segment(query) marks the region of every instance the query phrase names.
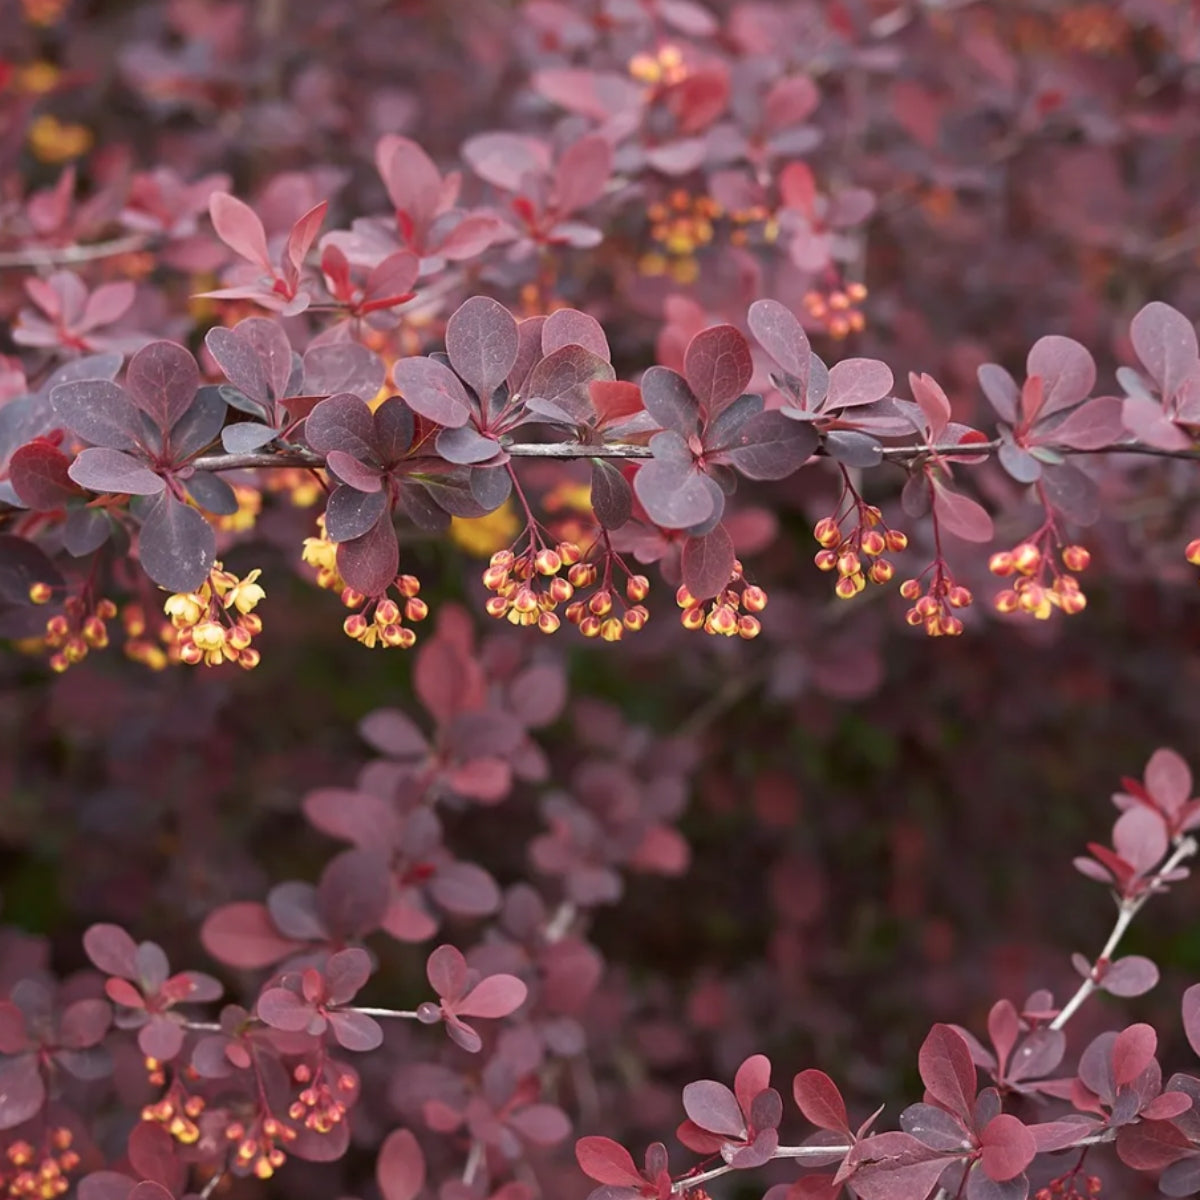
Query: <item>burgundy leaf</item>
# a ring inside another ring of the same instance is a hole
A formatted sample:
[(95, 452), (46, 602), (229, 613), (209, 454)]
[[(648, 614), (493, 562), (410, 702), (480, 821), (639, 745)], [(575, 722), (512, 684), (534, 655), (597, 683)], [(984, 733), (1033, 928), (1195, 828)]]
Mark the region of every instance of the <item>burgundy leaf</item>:
[(306, 393), (318, 395), (351, 394), (365, 402), (374, 399), (386, 380), (386, 365), (375, 353), (355, 341), (313, 346), (303, 356), (304, 386)]
[(1117, 1035), (1112, 1051), (1112, 1065), (1114, 1081), (1117, 1087), (1121, 1087), (1137, 1079), (1153, 1059), (1157, 1046), (1157, 1034), (1150, 1025), (1139, 1023), (1127, 1028)]
[(95, 379), (60, 384), (52, 389), (50, 399), (55, 418), (80, 437), (94, 445), (129, 451), (139, 449), (138, 414), (124, 390), (108, 380)]
[(550, 151), (545, 144), (533, 138), (513, 133), (500, 132), (479, 134), (467, 139), (460, 148), (463, 158), (480, 177), (504, 190), (518, 191), (524, 176), (548, 173), (550, 166)]
[(991, 540), (994, 534), (992, 518), (979, 503), (960, 493), (953, 492), (935, 480), (934, 487), (934, 509), (937, 517), (945, 530), (965, 540), (973, 542), (986, 542)]
[(424, 736), (412, 719), (398, 709), (378, 709), (368, 715), (359, 725), (359, 733), (373, 748), (392, 757), (402, 759), (419, 757), (427, 752), (428, 745)]
[(266, 368), (257, 347), (239, 326), (231, 329), (221, 326), (215, 326), (205, 334), (205, 344), (231, 384), (252, 400), (265, 407), (271, 402), (271, 387)]
[(810, 425), (792, 420), (777, 411), (756, 413), (742, 424), (735, 434), (720, 447), (714, 446), (710, 449), (747, 477), (756, 480), (775, 480), (784, 478), (793, 473), (808, 460), (817, 447), (819, 437)]
[(336, 449), (360, 460), (371, 461), (374, 457), (375, 423), (369, 407), (361, 398), (349, 393), (331, 395), (317, 404), (305, 419), (304, 436), (310, 447), (319, 453), (326, 454)]
[(11, 1129), (30, 1119), (38, 1113), (46, 1099), (45, 1088), (37, 1057), (31, 1054), (17, 1057), (0, 1064), (0, 1131)]
[(517, 323), (505, 307), (488, 297), (476, 296), (467, 300), (452, 314), (447, 323), (445, 338), (446, 352), (455, 371), (475, 392), (481, 403), (486, 403), (499, 385), (504, 382), (517, 357), (518, 347)]
[(378, 475), (373, 478), (377, 486), (374, 491), (359, 490), (352, 486), (337, 486), (330, 495), (326, 505), (326, 531), (329, 539), (336, 543), (342, 543), (362, 536), (371, 530), (386, 512), (388, 507), (387, 496), (379, 488)]
[(1027, 375), (1039, 377), (1042, 382), (1043, 399), (1038, 418), (1045, 418), (1078, 404), (1088, 396), (1095, 383), (1096, 373), (1092, 356), (1084, 346), (1070, 338), (1057, 335), (1049, 335), (1039, 339), (1029, 351), (1026, 363)]
[(713, 515), (716, 502), (712, 491), (696, 466), (694, 458), (681, 437), (673, 431), (664, 431), (654, 436), (649, 443), (655, 458), (639, 467), (634, 479), (634, 490), (639, 500), (652, 520), (664, 528), (682, 529), (701, 524)]
[(559, 158), (555, 173), (554, 192), (558, 210), (565, 214), (573, 213), (588, 206), (600, 198), (608, 182), (612, 169), (612, 148), (607, 139), (598, 134), (588, 134), (567, 146)]
[(161, 430), (167, 431), (181, 418), (191, 404), (200, 383), (199, 369), (192, 354), (177, 344), (165, 340), (150, 343), (133, 355), (126, 370), (126, 387), (135, 405), (150, 417)]
[(163, 479), (134, 458), (119, 450), (102, 447), (90, 447), (83, 449), (68, 470), (69, 477), (77, 484), (93, 492), (140, 495), (157, 495), (166, 488)]
[(701, 331), (688, 343), (684, 358), (684, 374), (692, 390), (711, 415), (741, 394), (749, 383), (753, 370), (749, 346), (744, 336), (733, 325), (719, 325)]
[(399, 569), (399, 548), (391, 513), (385, 506), (372, 527), (363, 534), (339, 544), (337, 554), (337, 569), (349, 586), (369, 597), (382, 595), (395, 579)]
[(1116, 397), (1098, 397), (1083, 404), (1068, 414), (1066, 418), (1049, 433), (1039, 439), (1042, 444), (1064, 446), (1080, 450), (1091, 450), (1100, 449), (1121, 442), (1125, 436), (1125, 427), (1123, 419), (1123, 401)]
[(609, 530), (618, 529), (627, 522), (632, 514), (632, 489), (624, 475), (613, 464), (595, 458), (592, 462), (590, 499), (597, 520)]
[(877, 1134), (856, 1143), (835, 1178), (839, 1182), (849, 1177), (853, 1187), (863, 1200), (923, 1200), (936, 1184), (948, 1161), (947, 1157), (924, 1146), (914, 1138), (902, 1132)]
[(182, 503), (168, 493), (164, 493), (153, 503), (142, 524), (138, 545), (138, 558), (147, 575), (155, 582), (172, 592), (190, 592), (199, 586), (209, 574), (215, 557), (215, 536), (213, 528), (197, 510)]
[(453, 946), (443, 945), (438, 947), (429, 955), (426, 966), (426, 975), (431, 986), (437, 995), (443, 999), (455, 999), (461, 996), (467, 985), (468, 977), (466, 963), (461, 953)]
[(336, 1042), (345, 1049), (357, 1052), (368, 1052), (382, 1045), (384, 1037), (380, 1024), (368, 1015), (351, 1011), (345, 1012), (330, 1012), (327, 1019)]
[(676, 372), (663, 366), (653, 366), (644, 373), (641, 380), (642, 401), (646, 411), (662, 429), (674, 431), (685, 438), (699, 430), (700, 415), (696, 398), (685, 380)]
[(491, 875), (482, 868), (472, 863), (456, 862), (442, 868), (430, 882), (430, 893), (439, 906), (454, 914), (472, 917), (486, 916), (497, 911), (501, 902), (501, 895), (498, 887)]
[(454, 428), (465, 425), (471, 414), (471, 402), (457, 375), (442, 363), (422, 356), (397, 360), (392, 369), (393, 384), (413, 411), (443, 426)]
[(245, 203), (226, 193), (217, 192), (212, 195), (209, 202), (209, 210), (214, 228), (222, 241), (242, 257), (270, 272), (271, 268), (265, 233), (261, 220)]
[(495, 438), (481, 434), (468, 424), (457, 428), (446, 428), (439, 433), (435, 443), (438, 453), (449, 462), (467, 465), (487, 462), (501, 452), (501, 445)]
[[(608, 362), (612, 358), (605, 333), (599, 322), (592, 316), (574, 309), (565, 308), (557, 310), (546, 317), (540, 326), (540, 339), (541, 353), (547, 356), (564, 346), (573, 345), (582, 347)], [(523, 332), (528, 322), (522, 322), (518, 330)]]

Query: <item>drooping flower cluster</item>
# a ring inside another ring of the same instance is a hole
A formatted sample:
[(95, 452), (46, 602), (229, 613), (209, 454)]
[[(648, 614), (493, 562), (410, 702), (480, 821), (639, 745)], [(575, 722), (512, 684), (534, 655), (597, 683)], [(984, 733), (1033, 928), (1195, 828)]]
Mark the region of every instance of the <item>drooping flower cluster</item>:
[(492, 556), (482, 578), (485, 587), (496, 594), (486, 602), (486, 613), (497, 619), (505, 619), (517, 626), (536, 626), (546, 634), (555, 633), (562, 623), (554, 609), (572, 599), (576, 587), (560, 572), (580, 564), (582, 553), (576, 543), (563, 541), (553, 548), (546, 546), (536, 532), (530, 535), (526, 548), (518, 554), (511, 549), (499, 551)]
[(410, 649), (416, 642), (416, 632), (402, 623), (406, 620), (415, 623), (424, 620), (428, 614), (428, 606), (419, 596), (421, 584), (416, 576), (406, 574), (397, 577), (394, 584), (404, 602), (403, 608), (388, 596), (369, 598), (349, 587), (342, 589), (341, 598), (345, 607), (358, 609), (343, 621), (343, 629), (347, 636), (369, 648), (393, 648)]
[(841, 340), (853, 333), (862, 332), (865, 327), (865, 317), (861, 307), (868, 295), (868, 289), (861, 282), (852, 282), (844, 286), (838, 285), (811, 289), (804, 295), (802, 303), (807, 316), (835, 340)]
[[(901, 585), (900, 592), (905, 599), (915, 603), (906, 611), (906, 621), (911, 626), (921, 626), (930, 637), (962, 635), (963, 623), (955, 611), (968, 607), (973, 601), (973, 596), (969, 589), (956, 582), (943, 560), (939, 558), (919, 576), (905, 580)], [(927, 588), (923, 588), (922, 580), (932, 570), (932, 574)]]
[(272, 1116), (268, 1115), (255, 1119), (249, 1126), (237, 1121), (230, 1123), (224, 1131), (225, 1139), (236, 1146), (232, 1161), (232, 1168), (236, 1174), (252, 1174), (260, 1180), (267, 1180), (286, 1162), (286, 1154), (280, 1143), (293, 1142), (299, 1136), (294, 1129)]
[(40, 1152), (29, 1142), (23, 1139), (12, 1142), (4, 1152), (5, 1162), (0, 1163), (0, 1183), (8, 1200), (53, 1200), (67, 1191), (71, 1185), (67, 1175), (78, 1167), (81, 1156), (72, 1148), (73, 1136), (70, 1129), (59, 1127), (49, 1131), (45, 1138)]
[(262, 620), (253, 611), (265, 596), (265, 591), (257, 581), (261, 573), (257, 568), (242, 579), (224, 570), (219, 561), (214, 564), (207, 580), (194, 592), (172, 594), (164, 603), (164, 611), (177, 632), (176, 643), (180, 660), (190, 665), (217, 666), (224, 662), (233, 662), (247, 670), (257, 666), (261, 656), (251, 641), (262, 629)]
[(304, 539), (302, 553), (302, 561), (316, 569), (316, 583), (321, 588), (342, 593), (346, 590), (346, 584), (338, 570), (336, 560), (337, 545), (327, 536), (324, 514), (319, 514), (316, 520), (319, 534)]
[[(619, 556), (609, 552), (604, 558), (602, 575), (595, 562), (579, 562), (568, 570), (568, 580), (577, 592), (595, 585), (599, 578), (600, 584), (586, 599), (577, 596), (565, 609), (566, 618), (587, 638), (599, 637), (608, 642), (621, 641), (625, 631), (640, 632), (649, 618), (649, 612), (643, 603), (649, 592), (649, 580), (643, 575), (632, 573)], [(623, 592), (612, 581), (612, 568), (615, 562), (627, 575)], [(616, 605), (625, 609), (621, 616), (616, 615)]]
[[(142, 1119), (162, 1126), (171, 1137), (182, 1145), (193, 1145), (200, 1139), (200, 1129), (196, 1122), (205, 1110), (206, 1104), (204, 1098), (198, 1095), (188, 1095), (177, 1079), (166, 1094), (157, 1102), (144, 1106), (141, 1113)], [(150, 1071), (152, 1083), (159, 1071)]]
[(696, 599), (683, 585), (677, 590), (676, 601), (681, 611), (681, 622), (687, 630), (701, 630), (710, 635), (731, 637), (735, 635), (747, 640), (757, 637), (761, 631), (761, 624), (756, 615), (765, 609), (768, 599), (766, 591), (760, 586), (750, 584), (746, 581), (741, 560), (735, 560), (734, 570), (727, 584), (709, 601)]
[(1057, 610), (1071, 616), (1083, 611), (1087, 602), (1074, 573), (1085, 570), (1090, 561), (1090, 554), (1083, 546), (1072, 544), (1061, 547), (1059, 557), (1065, 570), (1060, 569), (1052, 552), (1041, 547), (1034, 539), (1019, 544), (1010, 551), (1003, 551), (992, 555), (989, 561), (989, 571), (1001, 578), (1013, 578), (1012, 585), (999, 593), (993, 602), (1000, 613), (1023, 613), (1045, 621)]
[[(901, 552), (907, 547), (907, 536), (902, 532), (884, 526), (881, 509), (865, 504), (851, 491), (851, 503), (846, 511), (821, 518), (814, 527), (813, 534), (822, 548), (814, 558), (815, 566), (824, 571), (836, 571), (838, 576), (835, 591), (840, 598), (849, 599), (863, 591), (868, 579), (875, 584), (887, 584), (895, 575), (894, 565), (882, 555), (886, 551)], [(852, 514), (855, 520), (848, 533), (843, 532), (843, 522)]]
[[(54, 651), (50, 657), (49, 664), (54, 671), (61, 673), (86, 658), (90, 650), (105, 648), (109, 643), (107, 622), (117, 616), (118, 608), (112, 600), (105, 598), (92, 602), (84, 595), (72, 595), (65, 600), (62, 611), (47, 619), (43, 637), (44, 645)], [(52, 599), (53, 592), (49, 585), (39, 582), (32, 585), (29, 590), (30, 600), (36, 604), (46, 604)]]

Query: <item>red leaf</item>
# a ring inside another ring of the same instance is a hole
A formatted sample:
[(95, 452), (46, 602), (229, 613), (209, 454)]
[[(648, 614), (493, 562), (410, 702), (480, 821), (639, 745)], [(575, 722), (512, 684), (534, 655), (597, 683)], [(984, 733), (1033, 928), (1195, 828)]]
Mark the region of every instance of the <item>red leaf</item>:
[(997, 1182), (1005, 1182), (1021, 1174), (1033, 1159), (1037, 1149), (1033, 1136), (1022, 1122), (1010, 1114), (1000, 1113), (989, 1122), (979, 1135), (982, 1152), (982, 1168), (991, 1179)]
[(306, 258), (322, 224), (328, 208), (328, 201), (322, 201), (300, 217), (293, 226), (288, 236), (284, 250), (286, 280), (294, 292), (296, 287)]
[(1132, 1083), (1153, 1060), (1157, 1046), (1157, 1033), (1149, 1024), (1139, 1023), (1127, 1028), (1117, 1035), (1112, 1052), (1114, 1083), (1119, 1087)]
[(748, 343), (743, 335), (733, 325), (719, 325), (702, 331), (693, 337), (685, 350), (684, 373), (692, 390), (706, 408), (710, 416), (744, 391), (752, 376), (753, 366)]
[(455, 947), (448, 945), (438, 946), (429, 956), (426, 965), (427, 978), (435, 993), (444, 999), (456, 999), (461, 995), (467, 984), (468, 977), (465, 959)]
[(597, 1136), (579, 1138), (575, 1146), (576, 1159), (583, 1173), (597, 1182), (613, 1186), (640, 1187), (643, 1179), (628, 1151), (621, 1145), (609, 1138)]
[(81, 495), (81, 489), (73, 482), (68, 473), (70, 459), (57, 447), (40, 438), (16, 449), (9, 460), (9, 474), (12, 485), (22, 503), (34, 510), (44, 511), (62, 507), (70, 499)]
[(716, 1081), (708, 1080), (699, 1080), (686, 1085), (683, 1090), (683, 1107), (691, 1121), (701, 1129), (729, 1139), (740, 1140), (746, 1137), (747, 1131), (745, 1120), (734, 1093), (726, 1086)]
[(1156, 301), (1144, 306), (1133, 318), (1130, 327), (1130, 336), (1138, 357), (1159, 388), (1164, 398), (1169, 398), (1195, 368), (1200, 357), (1195, 329), (1184, 315), (1167, 304)]
[(1095, 364), (1089, 351), (1073, 338), (1050, 334), (1038, 339), (1028, 353), (1026, 365), (1027, 375), (1041, 377), (1043, 398), (1039, 416), (1043, 418), (1079, 404), (1089, 395), (1096, 379)]
[(920, 1076), (930, 1097), (957, 1116), (970, 1128), (971, 1123), (976, 1084), (976, 1072), (966, 1040), (949, 1025), (935, 1024), (920, 1047), (918, 1063)]
[(837, 1132), (848, 1131), (848, 1115), (840, 1091), (829, 1076), (817, 1069), (806, 1069), (795, 1077), (793, 1083), (793, 1095), (796, 1103), (805, 1118), (819, 1128)]
[(341, 575), (351, 587), (369, 597), (382, 595), (394, 580), (399, 569), (399, 547), (390, 511), (385, 510), (365, 534), (339, 544), (337, 552), (337, 566)]
[(809, 341), (801, 325), (790, 309), (774, 299), (756, 300), (749, 308), (748, 321), (751, 332), (775, 362), (789, 374), (800, 380), (801, 400), (807, 387), (811, 356)]
[(507, 974), (497, 974), (485, 978), (454, 1006), (459, 1016), (496, 1019), (509, 1015), (524, 1003), (527, 995), (526, 985), (517, 977)]
[(976, 542), (986, 542), (991, 540), (994, 534), (992, 518), (980, 504), (967, 496), (949, 490), (939, 482), (934, 481), (934, 511), (944, 530), (967, 541)]
[(554, 191), (558, 212), (563, 215), (570, 214), (587, 207), (602, 196), (612, 170), (612, 148), (607, 139), (598, 134), (589, 134), (570, 144), (563, 152), (556, 167)]
[(83, 935), (84, 950), (92, 964), (106, 974), (129, 980), (138, 978), (137, 963), (137, 942), (120, 926), (102, 923), (90, 926)]

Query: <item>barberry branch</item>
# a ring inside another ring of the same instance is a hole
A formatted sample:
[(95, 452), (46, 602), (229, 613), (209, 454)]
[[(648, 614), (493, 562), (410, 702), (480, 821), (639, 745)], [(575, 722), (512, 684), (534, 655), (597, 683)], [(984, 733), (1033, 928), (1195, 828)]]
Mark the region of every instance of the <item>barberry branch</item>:
[(1151, 896), (1162, 889), (1164, 882), (1184, 860), (1195, 854), (1200, 847), (1195, 838), (1188, 836), (1179, 840), (1174, 851), (1136, 896), (1127, 897), (1120, 901), (1117, 919), (1108, 939), (1097, 958), (1088, 976), (1050, 1024), (1050, 1029), (1061, 1029), (1084, 1002), (1097, 988), (1097, 967), (1108, 963), (1133, 919)]
[(96, 243), (58, 247), (31, 247), (21, 250), (0, 252), (0, 269), (39, 269), (93, 261), (151, 248), (152, 241), (146, 234), (127, 235)]
[[(509, 457), (563, 460), (598, 458), (639, 460), (653, 457), (648, 446), (630, 443), (593, 444), (566, 441), (541, 443), (510, 443), (503, 446)], [(217, 453), (199, 457), (191, 464), (197, 470), (217, 472), (262, 468), (319, 468), (324, 466), (324, 456), (308, 450), (295, 448), (280, 451), (239, 454)], [(997, 452), (1002, 444), (999, 439), (975, 444), (911, 445), (882, 448), (884, 460), (910, 466), (940, 455), (965, 454), (989, 456)], [(1200, 449), (1169, 450), (1139, 443), (1118, 443), (1085, 451), (1060, 446), (1058, 452), (1065, 455), (1133, 454), (1193, 461), (1200, 460)]]

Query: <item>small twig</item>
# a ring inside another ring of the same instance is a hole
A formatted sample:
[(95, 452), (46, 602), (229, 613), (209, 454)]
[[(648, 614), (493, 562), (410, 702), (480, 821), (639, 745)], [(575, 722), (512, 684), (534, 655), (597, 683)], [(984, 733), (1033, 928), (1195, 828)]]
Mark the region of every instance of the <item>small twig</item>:
[(405, 1019), (416, 1020), (420, 1019), (416, 1011), (394, 1010), (383, 1008), (353, 1006), (345, 1010), (376, 1018), (391, 1019)]
[(468, 1186), (473, 1183), (476, 1174), (483, 1160), (485, 1147), (479, 1139), (473, 1139), (470, 1148), (462, 1173), (462, 1182)]
[[(1151, 896), (1162, 889), (1163, 881), (1187, 858), (1195, 854), (1200, 847), (1195, 839), (1189, 836), (1181, 839), (1173, 852), (1148, 882), (1147, 887), (1135, 897), (1125, 899), (1120, 902), (1118, 916), (1110, 935), (1096, 960), (1097, 964), (1109, 961), (1133, 919)], [(1095, 967), (1049, 1025), (1051, 1029), (1061, 1029), (1071, 1017), (1098, 986), (1094, 979), (1096, 973)]]
[(221, 1170), (216, 1172), (207, 1182), (199, 1194), (201, 1200), (208, 1200), (212, 1195), (224, 1177), (225, 1171)]

